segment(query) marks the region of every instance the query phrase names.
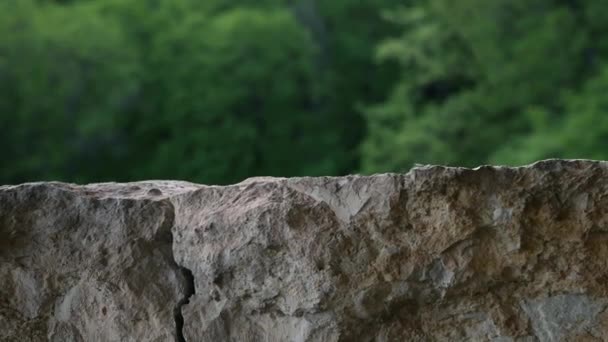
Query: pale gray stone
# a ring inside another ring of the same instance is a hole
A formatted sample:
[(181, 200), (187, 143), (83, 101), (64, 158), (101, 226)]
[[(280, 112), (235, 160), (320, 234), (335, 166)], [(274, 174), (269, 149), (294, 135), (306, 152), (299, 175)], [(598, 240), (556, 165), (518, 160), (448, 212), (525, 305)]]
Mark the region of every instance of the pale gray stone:
[(600, 338), (601, 333), (594, 331), (597, 324), (597, 317), (599, 313), (606, 309), (608, 303), (604, 298), (596, 299), (580, 294), (563, 294), (545, 298), (540, 298), (529, 300), (523, 300), (522, 305), (523, 309), (532, 322), (532, 326), (536, 335), (540, 341), (561, 341), (565, 339), (570, 335), (585, 331), (598, 338)]

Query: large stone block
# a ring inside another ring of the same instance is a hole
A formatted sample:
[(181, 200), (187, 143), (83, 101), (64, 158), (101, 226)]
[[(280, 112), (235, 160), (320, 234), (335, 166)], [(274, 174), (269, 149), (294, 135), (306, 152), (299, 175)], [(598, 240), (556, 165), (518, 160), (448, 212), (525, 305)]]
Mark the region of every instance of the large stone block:
[(35, 183), (0, 187), (0, 341), (13, 341), (507, 341), (608, 341), (608, 162), (550, 160), (519, 168), (489, 167), (471, 169), (434, 166), (418, 167), (405, 174), (308, 178), (256, 178), (231, 186), (206, 186), (183, 182), (156, 181), (121, 184), (107, 183), (82, 186), (59, 183)]

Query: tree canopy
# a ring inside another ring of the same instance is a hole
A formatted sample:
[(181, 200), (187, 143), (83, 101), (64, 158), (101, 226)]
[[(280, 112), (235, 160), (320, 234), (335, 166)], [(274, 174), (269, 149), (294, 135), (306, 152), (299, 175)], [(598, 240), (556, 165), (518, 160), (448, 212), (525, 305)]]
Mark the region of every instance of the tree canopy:
[(583, 2), (560, 0), (370, 0), (366, 1), (268, 0), (261, 1), (191, 0), (22, 0), (0, 2), (0, 142), (4, 148), (0, 176), (0, 183), (51, 180), (83, 182), (170, 178), (217, 184), (233, 183), (251, 176), (305, 176), (404, 171), (417, 162), (472, 166), (488, 163), (522, 164), (549, 157), (607, 159), (603, 143), (608, 142), (608, 97), (608, 2), (599, 0)]
[(522, 164), (546, 157), (579, 158), (606, 158), (602, 123), (607, 113), (601, 93), (606, 77), (604, 72), (606, 55), (605, 38), (606, 22), (596, 17), (600, 13), (607, 13), (598, 0), (583, 3), (552, 0), (467, 0), (463, 1), (431, 0), (417, 2), (387, 13), (387, 18), (401, 28), (401, 34), (386, 39), (378, 45), (377, 57), (380, 62), (387, 60), (399, 63), (401, 75), (384, 102), (368, 107), (366, 114), (369, 130), (362, 147), (363, 171), (405, 170), (415, 163), (436, 163), (471, 166), (486, 163)]

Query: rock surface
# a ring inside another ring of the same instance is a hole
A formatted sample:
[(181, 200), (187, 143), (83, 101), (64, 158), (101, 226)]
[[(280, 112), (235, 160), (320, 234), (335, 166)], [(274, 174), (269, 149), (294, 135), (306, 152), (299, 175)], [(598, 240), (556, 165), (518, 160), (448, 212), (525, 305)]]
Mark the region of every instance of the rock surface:
[(486, 167), (471, 169), (432, 166), (415, 168), (406, 174), (311, 178), (256, 178), (231, 186), (206, 186), (183, 182), (156, 181), (121, 184), (110, 183), (81, 186), (59, 183), (36, 183), (0, 187), (0, 341), (474, 341), (608, 341), (608, 162), (547, 160), (522, 168)]

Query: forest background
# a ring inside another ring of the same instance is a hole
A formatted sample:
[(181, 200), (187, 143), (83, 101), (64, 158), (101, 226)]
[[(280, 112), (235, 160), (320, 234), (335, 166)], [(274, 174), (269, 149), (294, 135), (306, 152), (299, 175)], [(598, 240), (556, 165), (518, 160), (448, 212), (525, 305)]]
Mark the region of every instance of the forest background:
[(180, 179), (209, 184), (230, 184), (251, 176), (308, 176), (407, 171), (414, 163), (471, 166), (489, 163), (519, 165), (548, 157), (608, 159), (608, 1), (602, 0), (240, 0), (5, 0), (0, 3), (0, 145), (3, 149), (0, 165), (0, 185), (47, 179), (74, 182), (125, 181), (148, 179)]

